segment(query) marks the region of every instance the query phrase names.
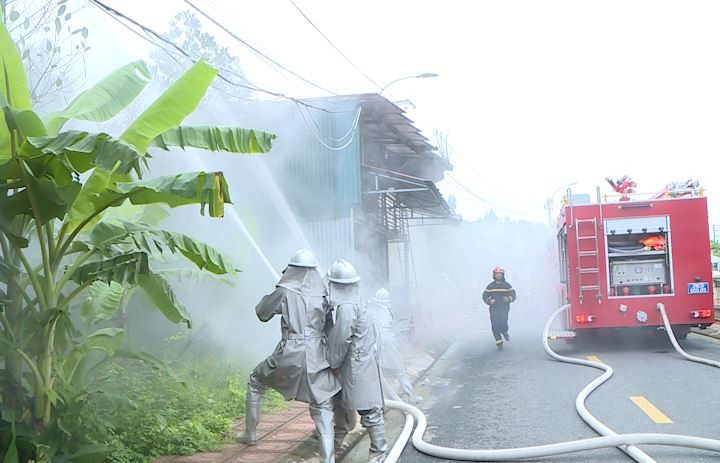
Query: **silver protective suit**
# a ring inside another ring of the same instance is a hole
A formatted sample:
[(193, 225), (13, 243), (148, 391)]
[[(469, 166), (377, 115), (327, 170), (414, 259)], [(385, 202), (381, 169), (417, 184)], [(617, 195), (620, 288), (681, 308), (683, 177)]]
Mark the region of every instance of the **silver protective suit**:
[(388, 380), (397, 380), (400, 385), (407, 400), (413, 404), (423, 399), (415, 393), (412, 383), (406, 372), (404, 362), (394, 328), (394, 318), (391, 309), (391, 303), (371, 298), (367, 305), (367, 313), (376, 331), (380, 365), (384, 377)]
[(331, 315), (326, 297), (327, 293), (317, 269), (311, 268), (288, 266), (274, 292), (264, 297), (255, 308), (258, 318), (263, 321), (269, 321), (274, 315), (281, 315), (281, 339), (274, 351), (269, 357), (255, 367), (253, 372), (260, 382), (276, 390), (284, 396), (286, 400), (296, 400), (308, 403), (321, 403), (333, 397), (340, 389), (340, 383), (329, 368), (327, 346), (324, 329), (326, 322)]
[(404, 368), (404, 363), (394, 331), (394, 318), (391, 311), (389, 303), (383, 303), (370, 298), (366, 308), (367, 313), (376, 331), (378, 348), (380, 356), (380, 364), (381, 368), (391, 370), (399, 370)]
[(273, 292), (263, 297), (255, 308), (258, 318), (266, 323), (276, 315), (281, 315), (281, 339), (272, 354), (256, 366), (250, 377), (246, 402), (246, 430), (235, 439), (251, 445), (257, 442), (256, 430), (260, 413), (260, 399), (267, 388), (271, 387), (283, 395), (286, 400), (297, 400), (310, 404), (310, 414), (314, 421), (319, 440), (321, 462), (334, 463), (333, 397), (340, 391), (340, 383), (330, 368), (328, 360), (327, 340), (325, 332), (326, 323), (332, 324), (332, 315), (327, 300), (327, 291), (316, 268), (288, 266)]
[(335, 369), (339, 368), (342, 385), (342, 403), (344, 408), (352, 410), (363, 410), (383, 406), (383, 398), (381, 386), (374, 328), (361, 301), (359, 285), (355, 284), (337, 284), (330, 281), (330, 303), (335, 311), (335, 322), (329, 336), (330, 366)]
[(347, 410), (359, 410), (361, 417), (361, 425), (367, 429), (371, 443), (368, 461), (380, 463), (385, 460), (388, 450), (385, 434), (383, 407), (384, 403), (375, 335), (372, 323), (367, 315), (365, 306), (361, 302), (360, 291), (357, 283), (341, 284), (330, 282), (330, 303), (335, 311), (335, 323), (329, 335), (330, 364), (333, 369), (340, 369), (340, 377), (342, 384), (342, 407)]

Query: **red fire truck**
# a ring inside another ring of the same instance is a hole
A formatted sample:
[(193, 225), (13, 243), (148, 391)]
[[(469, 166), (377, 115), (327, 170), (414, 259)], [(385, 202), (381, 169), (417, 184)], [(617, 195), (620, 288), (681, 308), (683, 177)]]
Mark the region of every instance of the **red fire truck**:
[(571, 338), (583, 332), (605, 328), (648, 327), (657, 330), (664, 326), (657, 304), (663, 303), (676, 337), (684, 340), (692, 327), (704, 328), (713, 323), (714, 318), (707, 201), (696, 182), (672, 183), (659, 193), (642, 195), (634, 192), (634, 183), (607, 180), (619, 195), (600, 197), (599, 187), (596, 202), (592, 204), (588, 195), (574, 195), (568, 190), (558, 221), (557, 237), (558, 241), (561, 303), (570, 305), (564, 316), (564, 331), (555, 337)]

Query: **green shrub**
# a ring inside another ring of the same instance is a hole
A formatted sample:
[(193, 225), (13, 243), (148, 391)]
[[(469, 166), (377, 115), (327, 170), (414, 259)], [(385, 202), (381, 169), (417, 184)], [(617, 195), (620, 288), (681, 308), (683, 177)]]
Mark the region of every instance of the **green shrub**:
[[(58, 418), (70, 433), (83, 436), (90, 443), (105, 444), (113, 450), (108, 461), (120, 463), (139, 463), (161, 455), (182, 454), (219, 450), (222, 444), (229, 441), (232, 422), (244, 415), (247, 375), (229, 367), (223, 368), (211, 362), (197, 362), (189, 365), (174, 365), (172, 374), (136, 364), (108, 366), (104, 376), (102, 393), (97, 393), (64, 409)], [(283, 397), (271, 390), (265, 396), (265, 409), (274, 409), (286, 405)]]

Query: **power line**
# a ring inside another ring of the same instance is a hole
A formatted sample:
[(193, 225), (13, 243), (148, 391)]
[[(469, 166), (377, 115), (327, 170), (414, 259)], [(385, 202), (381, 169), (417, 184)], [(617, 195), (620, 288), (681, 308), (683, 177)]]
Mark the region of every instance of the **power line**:
[[(198, 58), (193, 56), (179, 45), (161, 35), (157, 32), (119, 11), (103, 3), (99, 0), (91, 0), (89, 1), (114, 20), (133, 33), (154, 46), (158, 48), (172, 58), (176, 63), (181, 64), (178, 60), (178, 55), (174, 54), (166, 48), (154, 40), (156, 39), (168, 45), (177, 51), (179, 55), (194, 63)], [(288, 100), (307, 107), (323, 111), (328, 113), (345, 112), (348, 111), (331, 111), (321, 107), (317, 107), (301, 100), (287, 95), (286, 94), (265, 89), (255, 85), (243, 76), (238, 74), (233, 71), (210, 63), (219, 70), (229, 74), (233, 74), (246, 81), (247, 85), (233, 81), (225, 77), (222, 73), (218, 73), (218, 77), (229, 84), (236, 87), (243, 88), (267, 94), (279, 98)], [(132, 24), (144, 32), (148, 37), (144, 36), (123, 21), (123, 20)]]
[(190, 6), (203, 16), (236, 40), (264, 59), (277, 66), (306, 83), (325, 92), (329, 93), (336, 96), (339, 96), (339, 94), (323, 87), (311, 81), (289, 69), (280, 63), (265, 54), (241, 38), (226, 27), (221, 24), (207, 13), (199, 8), (190, 1), (188, 0), (183, 1)]
[[(226, 78), (218, 72), (218, 77), (231, 85), (252, 90), (260, 91), (278, 97), (284, 98), (294, 102), (296, 107), (309, 131), (315, 139), (328, 149), (335, 151), (339, 151), (350, 145), (358, 131), (361, 107), (356, 108), (356, 114), (347, 132), (340, 138), (330, 137), (322, 134), (320, 126), (310, 112), (310, 107), (330, 114), (350, 112), (346, 110), (340, 111), (332, 111), (325, 108), (315, 106), (283, 94), (262, 89), (252, 84), (243, 76), (231, 70), (216, 66), (220, 70), (234, 75), (248, 82), (249, 85), (240, 84)], [(178, 58), (178, 54), (184, 58), (194, 62), (197, 58), (192, 56), (187, 50), (148, 27), (120, 12), (104, 4), (98, 0), (89, 0), (100, 7), (102, 11), (136, 35), (160, 49), (177, 63), (181, 64)], [(338, 142), (350, 137), (348, 141), (339, 147), (333, 147), (324, 141), (321, 136), (329, 140)], [(145, 36), (123, 22), (120, 18), (124, 19), (142, 30)], [(168, 45), (177, 52), (175, 54), (160, 44), (156, 40)], [(317, 129), (317, 133), (310, 125), (307, 119), (309, 117)], [(302, 110), (303, 106), (307, 113), (307, 117)], [(219, 91), (224, 91), (218, 88)]]
[(364, 72), (337, 47), (313, 22), (297, 5), (293, 0), (288, 0), (308, 22), (339, 54), (365, 78), (379, 89), (383, 87), (372, 79)]
[[(177, 64), (180, 66), (184, 65), (180, 61), (179, 57), (186, 58), (192, 62), (196, 60), (186, 51), (173, 43), (153, 32), (151, 30), (118, 12), (115, 14), (117, 10), (108, 11), (100, 6), (100, 10), (129, 31), (160, 50)], [(239, 84), (231, 81), (218, 74), (219, 77), (231, 85), (252, 90), (261, 90), (254, 86), (248, 81), (248, 85)], [(180, 53), (174, 53), (156, 42), (154, 38), (158, 38), (164, 42), (169, 44), (175, 48), (179, 49)], [(129, 21), (141, 28), (143, 34), (124, 23), (120, 17)], [(210, 85), (217, 90), (228, 94), (213, 84)], [(228, 96), (237, 96), (231, 94)], [(91, 4), (95, 2), (91, 0)]]
[[(323, 135), (323, 137), (328, 139), (330, 141), (336, 142), (340, 142), (352, 135), (354, 135), (354, 131), (357, 129), (359, 122), (361, 107), (362, 106), (358, 106), (355, 116), (348, 131), (341, 137), (337, 138)], [(308, 108), (304, 106), (305, 111), (315, 127), (318, 131), (319, 134), (322, 130), (322, 129)], [(297, 106), (302, 116), (302, 106)]]
[(529, 213), (534, 212), (543, 208), (542, 206), (527, 210), (522, 211), (505, 208), (497, 205), (485, 199), (478, 195), (456, 179), (448, 173), (444, 175), (451, 180), (472, 196), (486, 205), (501, 211), (518, 214), (525, 214)]
[(456, 150), (452, 146), (448, 144), (448, 148), (461, 160), (469, 167), (470, 171), (474, 174), (487, 185), (508, 198), (520, 204), (528, 206), (534, 207), (535, 205), (517, 199), (509, 195), (501, 189), (493, 185), (488, 179), (484, 177), (474, 168), (470, 162), (466, 159)]
[(322, 144), (324, 147), (333, 151), (340, 151), (349, 146), (353, 142), (359, 123), (360, 118), (361, 106), (358, 106), (357, 113), (352, 126), (345, 136), (342, 138), (345, 138), (349, 135), (351, 135), (349, 140), (346, 143), (339, 147), (335, 147), (331, 146), (324, 141), (317, 135), (309, 124), (303, 113), (298, 105), (298, 110), (300, 113), (303, 120), (308, 128), (310, 132), (318, 142)]
[[(266, 60), (262, 56), (258, 56), (262, 61), (269, 65), (270, 68), (278, 75), (285, 80), (293, 84), (298, 84), (294, 81), (289, 76), (276, 66)], [(220, 17), (229, 17), (229, 15), (219, 6), (212, 0), (205, 0), (206, 5), (211, 9), (214, 10), (215, 14)]]
[[(315, 106), (285, 95), (261, 89), (253, 84), (245, 85), (237, 83), (226, 78), (218, 72), (218, 77), (234, 86), (261, 91), (293, 101), (304, 122), (312, 136), (328, 149), (335, 151), (339, 151), (350, 145), (353, 141), (358, 128), (361, 108), (357, 108), (355, 117), (347, 133), (339, 139), (324, 136), (332, 141), (341, 141), (349, 137), (351, 138), (340, 147), (333, 147), (320, 138), (321, 128), (308, 109), (312, 108), (329, 113), (345, 113), (349, 111), (331, 111), (327, 109)], [(98, 4), (105, 13), (139, 37), (157, 47), (177, 63), (181, 65), (177, 55), (155, 41), (156, 39), (172, 47), (181, 56), (192, 61), (196, 59), (188, 52), (180, 46), (158, 33), (112, 8), (107, 7), (97, 0), (91, 0), (92, 3)], [(125, 19), (141, 29), (145, 35), (143, 35), (123, 22), (120, 18)], [(318, 129), (317, 133), (310, 125), (301, 107), (306, 109), (308, 115)], [(217, 67), (220, 69), (235, 75), (247, 81), (245, 77), (232, 71)], [(222, 89), (212, 86), (218, 90), (225, 93)]]
[[(270, 69), (283, 79), (292, 84), (297, 86), (297, 81), (291, 79), (292, 76), (288, 74), (261, 55), (256, 55), (263, 63), (267, 64)], [(209, 7), (215, 11), (216, 15), (220, 17), (231, 17), (227, 13), (212, 1), (210, 0), (205, 0), (205, 2)]]
[[(96, 5), (113, 19), (144, 40), (159, 48), (179, 64), (178, 57), (156, 42), (153, 38), (157, 39), (175, 49), (179, 54), (193, 62), (198, 59), (192, 55), (180, 46), (148, 27), (133, 19), (121, 12), (105, 4), (98, 0), (90, 0), (91, 3)], [(226, 72), (234, 74), (250, 84), (246, 85), (231, 81), (219, 74), (220, 78), (235, 86), (258, 91), (270, 94), (274, 96), (280, 96), (280, 94), (262, 89), (253, 85), (244, 77), (230, 70), (212, 64), (218, 68)], [(122, 20), (127, 21), (141, 29), (147, 35), (144, 36), (123, 22)]]

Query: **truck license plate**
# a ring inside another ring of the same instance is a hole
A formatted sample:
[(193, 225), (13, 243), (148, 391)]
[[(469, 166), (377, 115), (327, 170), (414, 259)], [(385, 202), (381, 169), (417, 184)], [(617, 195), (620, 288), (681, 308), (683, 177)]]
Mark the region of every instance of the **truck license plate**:
[(709, 282), (699, 282), (697, 283), (688, 283), (688, 294), (705, 294), (709, 293)]

